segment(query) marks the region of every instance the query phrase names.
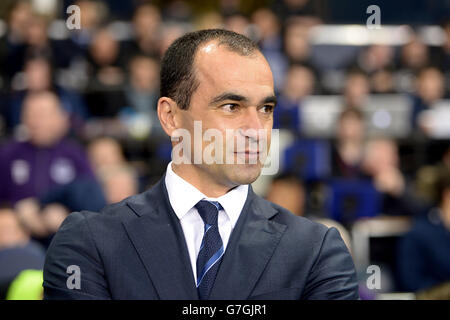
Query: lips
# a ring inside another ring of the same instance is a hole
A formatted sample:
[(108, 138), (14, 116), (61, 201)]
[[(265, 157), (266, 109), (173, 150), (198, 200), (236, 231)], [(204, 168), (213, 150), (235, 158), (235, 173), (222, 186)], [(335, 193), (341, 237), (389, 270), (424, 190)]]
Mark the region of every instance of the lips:
[(251, 151), (248, 150), (244, 151), (240, 151), (242, 152), (237, 151), (234, 153), (239, 154), (246, 154), (253, 155), (257, 155), (261, 152), (257, 151)]

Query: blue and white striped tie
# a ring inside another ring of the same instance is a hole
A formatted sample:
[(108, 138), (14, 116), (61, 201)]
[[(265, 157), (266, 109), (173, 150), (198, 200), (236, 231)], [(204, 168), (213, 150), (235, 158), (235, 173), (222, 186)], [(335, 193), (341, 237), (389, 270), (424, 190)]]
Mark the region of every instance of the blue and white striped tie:
[(202, 200), (195, 205), (204, 223), (204, 234), (200, 250), (197, 259), (197, 287), (200, 299), (203, 300), (208, 299), (216, 277), (222, 258), (224, 251), (223, 243), (219, 233), (218, 222), (218, 213), (221, 208), (220, 203)]

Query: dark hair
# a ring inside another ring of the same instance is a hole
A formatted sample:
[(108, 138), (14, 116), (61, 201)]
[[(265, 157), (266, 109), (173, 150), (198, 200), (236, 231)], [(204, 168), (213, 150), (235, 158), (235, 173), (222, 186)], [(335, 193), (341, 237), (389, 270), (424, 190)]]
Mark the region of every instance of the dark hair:
[(212, 40), (217, 40), (220, 45), (225, 45), (229, 50), (237, 53), (243, 56), (249, 56), (259, 49), (257, 45), (250, 39), (240, 34), (234, 32), (221, 29), (207, 29), (188, 33), (174, 41), (167, 50), (162, 60), (161, 67), (160, 96), (168, 97), (174, 100), (181, 109), (187, 109), (190, 104), (190, 100), (193, 93), (199, 85), (195, 78), (195, 72), (193, 67), (196, 52), (201, 45)]
[(22, 105), (25, 106), (25, 104), (29, 102), (30, 100), (38, 98), (42, 96), (46, 96), (47, 95), (52, 97), (55, 98), (58, 107), (62, 112), (67, 113), (67, 111), (63, 106), (61, 102), (61, 100), (58, 94), (55, 90), (51, 89), (47, 90), (43, 89), (45, 90), (33, 91), (27, 91), (22, 102)]
[(361, 121), (365, 120), (364, 119), (364, 115), (363, 113), (360, 109), (353, 107), (345, 107), (339, 115), (338, 119), (340, 123), (343, 119), (344, 119), (348, 117), (354, 117)]

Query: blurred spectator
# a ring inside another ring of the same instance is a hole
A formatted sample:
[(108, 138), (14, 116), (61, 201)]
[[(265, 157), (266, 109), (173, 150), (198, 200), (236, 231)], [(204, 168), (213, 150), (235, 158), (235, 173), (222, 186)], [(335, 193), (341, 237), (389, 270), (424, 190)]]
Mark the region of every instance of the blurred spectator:
[(423, 68), (429, 64), (429, 56), (428, 47), (421, 41), (417, 35), (413, 35), (412, 39), (406, 44), (401, 48), (399, 60), (397, 64), (397, 70), (396, 79), (397, 91), (402, 92), (414, 92), (414, 87), (415, 75)]
[(266, 8), (262, 8), (257, 10), (252, 14), (251, 19), (256, 27), (257, 37), (257, 42), (263, 54), (267, 60), (271, 68), (273, 74), (275, 90), (279, 90), (282, 86), (283, 78), (286, 68), (286, 61), (284, 56), (282, 53), (282, 42), (281, 25), (279, 20), (275, 14), (270, 10)]
[(34, 13), (31, 17), (29, 21), (26, 36), (26, 56), (44, 56), (48, 58), (56, 68), (68, 68), (74, 57), (80, 54), (80, 53), (75, 44), (68, 39), (50, 39), (48, 30), (49, 22), (48, 17), (40, 14)]
[(113, 167), (107, 167), (103, 168), (100, 172), (100, 180), (102, 184), (105, 191), (106, 199), (108, 204), (119, 202), (128, 197), (134, 195), (138, 193), (138, 182), (137, 177), (134, 171), (131, 167), (127, 166), (117, 166)]
[(15, 213), (12, 209), (6, 207), (0, 209), (0, 249), (17, 246), (22, 246), (26, 244), (29, 240), (28, 235), (21, 225)]
[(394, 50), (391, 46), (380, 44), (375, 44), (369, 46), (361, 51), (355, 62), (355, 67), (362, 71), (369, 76), (370, 86), (371, 92), (376, 93), (393, 93), (396, 89), (395, 84), (394, 73), (393, 73), (395, 65), (394, 60)]
[(294, 214), (298, 216), (305, 216), (306, 196), (306, 192), (303, 183), (297, 176), (293, 174), (286, 173), (278, 176), (273, 179), (270, 186), (266, 196), (266, 199), (285, 208)]
[(106, 205), (106, 201), (104, 193), (99, 182), (89, 177), (81, 177), (65, 185), (55, 188), (39, 197), (38, 201), (41, 207), (41, 214), (44, 219), (47, 231), (52, 234), (56, 231), (62, 221), (68, 213), (75, 211), (89, 210), (90, 211), (99, 211)]
[(393, 71), (389, 68), (384, 68), (376, 71), (370, 76), (370, 84), (372, 93), (381, 94), (392, 94), (396, 93), (395, 81), (395, 77)]
[(96, 31), (99, 27), (105, 20), (107, 16), (108, 12), (107, 8), (102, 1), (94, 0), (79, 0), (72, 3), (80, 8), (80, 29), (76, 29), (72, 30), (69, 34), (71, 40), (79, 49), (83, 54), (85, 54), (89, 45), (92, 41), (94, 35)]
[(95, 172), (99, 172), (106, 168), (124, 166), (126, 163), (122, 148), (119, 142), (115, 139), (107, 137), (101, 137), (91, 141), (88, 146), (87, 150), (90, 162), (93, 166)]
[(359, 70), (352, 70), (347, 74), (347, 78), (345, 82), (344, 93), (344, 103), (347, 108), (358, 108), (362, 110), (365, 104), (367, 99), (370, 92), (370, 85), (369, 80), (366, 74)]
[(91, 116), (96, 117), (104, 117), (109, 118), (114, 117), (127, 105), (123, 87), (126, 79), (123, 67), (124, 60), (121, 55), (120, 47), (118, 42), (108, 28), (104, 27), (96, 32), (89, 47), (88, 59), (90, 63), (90, 80), (88, 84), (86, 95), (86, 99)]
[(252, 15), (252, 22), (256, 25), (258, 32), (259, 43), (262, 50), (279, 50), (281, 47), (281, 40), (280, 36), (281, 26), (279, 20), (274, 13), (270, 10), (266, 8), (262, 8), (255, 11)]
[(425, 201), (429, 203), (437, 203), (439, 198), (436, 187), (437, 183), (441, 176), (445, 175), (445, 172), (450, 171), (450, 144), (444, 152), (439, 162), (435, 164), (422, 166), (417, 172), (416, 181), (418, 192), (421, 197)]
[(364, 151), (365, 129), (365, 122), (363, 114), (361, 110), (352, 108), (344, 109), (340, 115), (337, 123), (336, 140), (335, 144), (333, 144), (332, 157), (332, 173), (334, 177), (357, 178), (362, 177), (362, 172), (361, 168)]
[[(52, 49), (50, 46), (50, 41), (48, 37), (46, 17), (37, 14), (33, 14), (30, 19), (26, 35), (26, 41), (28, 45), (27, 50), (38, 53), (42, 55), (49, 56), (53, 56)], [(54, 55), (55, 59), (57, 58), (57, 55)], [(64, 52), (57, 52), (61, 54)]]
[(91, 141), (88, 147), (88, 152), (89, 158), (100, 181), (101, 181), (107, 203), (113, 203), (118, 202), (127, 197), (138, 193), (139, 189), (139, 183), (137, 174), (124, 157), (124, 153), (120, 144), (117, 140), (109, 137), (101, 137)]
[(289, 101), (298, 103), (303, 98), (314, 93), (315, 85), (315, 76), (311, 69), (306, 66), (295, 64), (291, 65), (287, 73), (285, 81), (283, 84), (283, 90), (281, 93), (281, 97), (282, 97)]
[(265, 198), (268, 200), (285, 208), (297, 216), (305, 216), (310, 218), (329, 227), (333, 227), (337, 228), (349, 250), (351, 253), (351, 239), (349, 233), (343, 225), (333, 220), (325, 218), (319, 218), (311, 214), (311, 212), (306, 212), (307, 206), (307, 200), (306, 187), (296, 174), (284, 173), (279, 175), (272, 180)]
[(421, 216), (417, 218), (411, 231), (403, 237), (399, 245), (398, 265), (399, 265), (398, 275), (403, 287), (403, 290), (414, 291), (429, 289), (433, 287), (450, 281), (450, 237), (450, 171), (448, 171), (441, 178), (437, 188), (439, 197), (436, 207), (430, 210), (427, 215)]
[(107, 204), (105, 196), (101, 186), (96, 180), (88, 177), (82, 177), (76, 179), (69, 183), (61, 186), (58, 186), (41, 195), (37, 198), (29, 198), (18, 201), (15, 206), (17, 214), (23, 225), (40, 244), (47, 248), (51, 241), (53, 236), (57, 231), (66, 217), (72, 212), (85, 210), (94, 211), (99, 211)]
[(133, 117), (137, 120), (140, 120), (147, 127), (143, 129), (141, 136), (147, 136), (150, 130), (153, 132), (162, 131), (156, 111), (157, 103), (159, 96), (159, 64), (155, 59), (144, 56), (136, 56), (130, 61), (129, 68), (129, 79), (125, 88), (125, 92), (129, 108), (125, 110), (129, 117)]
[(367, 74), (371, 74), (375, 72), (386, 68), (390, 68), (394, 67), (394, 51), (392, 47), (387, 45), (378, 44), (374, 44), (364, 49), (358, 57), (356, 62), (357, 66)]
[(308, 35), (308, 28), (303, 25), (296, 20), (287, 23), (284, 33), (284, 53), (286, 54), (287, 58), (290, 63), (298, 63), (307, 65), (311, 67), (311, 50)]
[(2, 78), (3, 76), (8, 83), (15, 74), (22, 69), (25, 53), (27, 33), (32, 13), (32, 8), (29, 1), (13, 1), (10, 8), (8, 10), (6, 19), (7, 27), (7, 31), (4, 36), (0, 39), (0, 52), (2, 72)]
[(415, 84), (416, 92), (412, 97), (413, 103), (413, 107), (411, 119), (411, 126), (416, 129), (420, 128), (426, 135), (427, 125), (425, 122), (419, 123), (419, 116), (422, 111), (429, 109), (433, 106), (433, 104), (444, 97), (445, 89), (444, 77), (440, 70), (434, 67), (427, 67), (420, 70)]
[(25, 54), (27, 33), (32, 14), (32, 8), (30, 2), (25, 0), (21, 0), (12, 2), (7, 14), (7, 31), (4, 37), (0, 40), (2, 49), (1, 59), (0, 63), (2, 75), (8, 83), (15, 74), (23, 68), (23, 62)]
[[(57, 96), (49, 91), (30, 92), (24, 99), (24, 109), (22, 115), (24, 132), (28, 138), (25, 142), (13, 141), (6, 144), (0, 151), (1, 162), (0, 173), (3, 182), (0, 194), (0, 199), (14, 205), (22, 222), (33, 236), (45, 246), (49, 244), (51, 238), (69, 212), (75, 208), (79, 210), (91, 208), (98, 210), (104, 206), (103, 197), (94, 176), (89, 163), (83, 150), (76, 142), (65, 137), (69, 128), (68, 113), (63, 109)], [(83, 192), (90, 192), (89, 197), (85, 194), (81, 197), (79, 190)], [(80, 182), (85, 182), (82, 188), (75, 188)], [(100, 201), (100, 204), (92, 205), (92, 201)]]
[(132, 104), (136, 110), (143, 112), (147, 111), (149, 106), (155, 106), (157, 98), (159, 87), (159, 66), (158, 61), (150, 57), (146, 56), (134, 56), (130, 62), (129, 67), (129, 85), (134, 91), (147, 93), (151, 95), (151, 99), (144, 103), (136, 103)]
[(162, 34), (159, 46), (159, 50), (158, 52), (159, 56), (163, 56), (165, 52), (172, 43), (174, 41), (178, 38), (180, 37), (187, 32), (193, 31), (189, 25), (178, 23), (172, 22), (174, 23), (165, 23), (163, 27), (162, 28)]
[(295, 64), (290, 66), (285, 78), (282, 89), (278, 98), (277, 106), (274, 111), (274, 128), (280, 128), (293, 130), (297, 135), (301, 130), (300, 126), (301, 122), (301, 111), (300, 111), (302, 99), (309, 95), (313, 94), (315, 85), (315, 77), (313, 72), (308, 67)]
[(234, 14), (226, 16), (224, 20), (224, 29), (225, 29), (241, 34), (245, 35), (248, 37), (252, 38), (255, 36), (253, 31), (251, 27), (249, 19), (244, 15), (239, 13), (234, 13)]
[(22, 111), (24, 100), (27, 94), (47, 90), (54, 91), (58, 96), (63, 107), (69, 116), (71, 130), (72, 128), (75, 133), (79, 133), (87, 116), (87, 111), (83, 100), (79, 94), (75, 92), (57, 85), (54, 80), (54, 74), (52, 66), (47, 57), (39, 55), (36, 56), (30, 56), (25, 63), (23, 78), (17, 80), (23, 80), (15, 82), (15, 90), (11, 95), (7, 112), (7, 122), (10, 130), (15, 129), (20, 123), (22, 115)]
[(3, 146), (0, 152), (0, 173), (2, 184), (0, 188), (0, 199), (13, 204), (22, 199), (41, 195), (55, 187), (66, 184), (81, 176), (94, 177), (87, 159), (81, 147), (76, 143), (65, 138), (67, 132), (69, 128), (67, 112), (63, 109), (57, 96), (49, 91), (30, 92), (24, 99), (22, 117), (22, 122), (28, 138), (25, 142), (11, 141)]
[(155, 6), (149, 2), (145, 2), (136, 8), (132, 19), (133, 33), (134, 31), (133, 38), (125, 43), (127, 56), (133, 56), (138, 54), (143, 55), (157, 56), (159, 53), (159, 42), (161, 39), (161, 30), (162, 24), (160, 10)]
[(51, 238), (56, 232), (63, 221), (70, 212), (65, 206), (57, 203), (53, 203), (45, 206), (41, 206), (37, 198), (29, 198), (18, 201), (14, 207), (22, 224), (35, 240), (39, 241), (40, 244), (47, 248), (51, 240)]
[(429, 54), (427, 46), (423, 43), (417, 35), (413, 35), (411, 40), (401, 48), (399, 66), (397, 67), (401, 70), (407, 70), (415, 72), (426, 66), (429, 62)]
[(383, 196), (381, 213), (389, 215), (401, 215), (412, 216), (420, 213), (424, 206), (417, 200), (417, 196), (412, 192), (412, 187), (400, 170), (399, 163), (398, 147), (394, 140), (379, 138), (373, 139), (367, 142), (362, 166), (365, 173), (373, 179), (375, 187)]
[(9, 208), (2, 208), (0, 211), (0, 300), (5, 299), (11, 283), (20, 272), (27, 269), (35, 269), (42, 270), (44, 265), (45, 253), (44, 249), (37, 243), (30, 239), (29, 235), (21, 224), (14, 211)]

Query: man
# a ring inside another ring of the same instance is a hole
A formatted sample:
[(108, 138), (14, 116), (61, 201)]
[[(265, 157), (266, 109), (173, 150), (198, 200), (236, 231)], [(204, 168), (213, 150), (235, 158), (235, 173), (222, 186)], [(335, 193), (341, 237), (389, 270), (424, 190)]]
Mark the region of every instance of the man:
[[(73, 203), (77, 200), (74, 194), (68, 191), (82, 180), (84, 194), (88, 193), (91, 197), (83, 201), (83, 208), (102, 208), (105, 204), (100, 188), (89, 163), (88, 159), (80, 145), (66, 137), (69, 127), (69, 116), (63, 108), (57, 95), (49, 91), (37, 91), (28, 93), (23, 101), (22, 126), (27, 137), (25, 141), (10, 140), (0, 150), (0, 202), (14, 206), (22, 222), (34, 237), (47, 246), (50, 238), (54, 233), (67, 215), (67, 210), (47, 210), (41, 210), (40, 206), (49, 205), (56, 202), (63, 204)], [(99, 197), (92, 198), (92, 190), (98, 190)], [(65, 203), (61, 202), (63, 194), (65, 198)], [(96, 204), (101, 203), (97, 207), (90, 204)]]
[[(0, 295), (0, 299), (5, 299), (12, 282), (22, 271), (29, 269), (40, 270), (42, 278), (42, 271), (44, 263), (45, 253), (45, 249), (35, 241), (30, 238), (30, 236), (21, 224), (16, 212), (12, 209), (7, 207), (3, 208), (0, 207)], [(41, 286), (40, 291), (43, 291)]]
[(59, 98), (53, 93), (49, 91), (38, 91), (27, 95), (23, 103), (22, 126), (25, 130), (27, 137), (27, 141), (10, 141), (0, 149), (0, 176), (2, 183), (0, 187), (0, 200), (14, 204), (25, 198), (41, 196), (55, 188), (68, 184), (80, 176), (95, 177), (83, 149), (76, 143), (66, 138), (69, 127), (69, 118), (67, 112), (62, 108)]
[[(162, 127), (173, 141), (173, 161), (168, 166), (165, 176), (150, 190), (107, 207), (100, 213), (86, 212), (72, 213), (63, 224), (49, 248), (44, 269), (44, 292), (47, 299), (358, 299), (356, 276), (352, 260), (337, 231), (295, 216), (284, 209), (257, 196), (249, 185), (260, 175), (263, 161), (254, 161), (264, 149), (255, 146), (270, 142), (275, 102), (272, 75), (267, 62), (254, 43), (242, 35), (222, 30), (204, 30), (184, 35), (172, 44), (163, 58), (161, 72), (161, 96), (158, 102), (158, 114)], [(205, 139), (198, 139), (198, 120), (202, 127), (202, 134), (214, 129), (219, 142), (211, 154), (219, 160), (211, 162), (205, 157), (196, 162), (196, 151), (209, 149)], [(245, 139), (245, 148), (233, 148), (238, 139)], [(186, 135), (179, 134), (187, 131), (194, 139), (193, 143), (185, 143)], [(218, 137), (226, 135), (228, 129), (235, 132), (222, 142)], [(184, 143), (187, 147), (179, 149), (179, 143)], [(227, 158), (233, 161), (220, 161)]]
[[(426, 214), (416, 215), (411, 230), (399, 241), (397, 259), (399, 280), (403, 290), (411, 292), (416, 292), (421, 291), (431, 293), (439, 293), (439, 286), (444, 284), (444, 287), (450, 288), (450, 257), (448, 253), (450, 249), (450, 169), (442, 172), (436, 184), (436, 192), (438, 196), (435, 207), (431, 208)], [(449, 293), (448, 289), (442, 291), (443, 296), (434, 298), (435, 299), (448, 299)]]

